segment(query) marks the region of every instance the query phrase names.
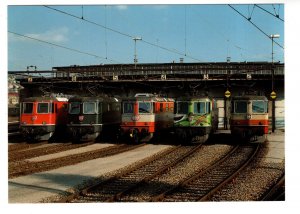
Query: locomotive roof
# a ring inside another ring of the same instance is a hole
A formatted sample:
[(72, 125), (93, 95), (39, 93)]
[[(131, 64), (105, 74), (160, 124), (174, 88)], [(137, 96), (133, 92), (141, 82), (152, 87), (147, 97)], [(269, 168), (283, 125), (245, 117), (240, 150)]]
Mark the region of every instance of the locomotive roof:
[(69, 102), (74, 101), (84, 102), (87, 101), (91, 101), (108, 102), (118, 102), (122, 101), (118, 98), (111, 97), (97, 96), (92, 97), (80, 96), (74, 96), (76, 97), (71, 97), (69, 100)]
[(156, 102), (172, 102), (176, 101), (172, 98), (168, 98), (162, 97), (150, 96), (152, 97), (136, 97), (124, 98), (123, 101), (141, 101)]
[(185, 97), (179, 97), (175, 100), (178, 101), (208, 101), (212, 100), (212, 98), (204, 96), (189, 96)]
[(253, 95), (246, 95), (242, 96), (234, 96), (233, 95), (232, 100), (263, 100), (267, 101), (268, 100), (267, 97), (263, 96)]
[(23, 102), (42, 102), (57, 101), (63, 101), (67, 102), (69, 100), (65, 97), (27, 97), (29, 98), (25, 98), (24, 97)]

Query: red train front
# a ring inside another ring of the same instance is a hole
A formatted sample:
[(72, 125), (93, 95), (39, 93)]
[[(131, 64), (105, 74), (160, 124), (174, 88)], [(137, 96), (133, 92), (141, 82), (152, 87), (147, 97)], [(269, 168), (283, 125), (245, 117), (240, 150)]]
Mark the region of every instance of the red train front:
[(134, 143), (138, 143), (142, 138), (146, 138), (147, 136), (152, 137), (154, 133), (166, 131), (170, 129), (173, 125), (174, 120), (173, 117), (174, 103), (174, 99), (168, 98), (159, 97), (152, 94), (136, 94), (135, 97), (127, 99), (123, 99), (122, 104), (122, 113), (121, 132), (121, 136), (125, 137), (129, 137)]
[(20, 116), (20, 130), (24, 138), (28, 141), (49, 140), (53, 135), (57, 131), (64, 132), (67, 122), (67, 108), (68, 102), (67, 98), (49, 97), (33, 97), (29, 98), (25, 98), (21, 103)]
[(246, 95), (244, 96), (238, 96), (232, 98), (231, 109), (231, 115), (230, 122), (231, 134), (236, 137), (246, 140), (256, 139), (258, 136), (262, 136), (266, 139), (268, 132), (268, 99), (264, 96), (260, 96)]

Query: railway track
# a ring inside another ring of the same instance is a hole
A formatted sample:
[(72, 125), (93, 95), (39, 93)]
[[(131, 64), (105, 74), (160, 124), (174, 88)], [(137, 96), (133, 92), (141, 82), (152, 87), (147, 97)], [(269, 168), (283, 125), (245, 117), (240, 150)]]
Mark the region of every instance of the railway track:
[(211, 196), (234, 178), (255, 156), (255, 155), (259, 150), (259, 146), (237, 146), (233, 151), (223, 158), (217, 162), (201, 172), (195, 175), (184, 181), (178, 185), (164, 192), (157, 196), (153, 197), (151, 201), (177, 202), (196, 201), (205, 201), (209, 200)]
[(268, 189), (260, 199), (262, 201), (280, 201), (285, 200), (285, 174), (283, 173), (281, 177)]
[[(215, 153), (214, 155), (219, 161), (210, 162), (208, 167), (204, 161), (197, 162), (204, 166), (200, 170), (195, 168), (193, 175), (188, 175), (184, 171), (182, 176), (172, 183), (164, 181), (163, 177), (170, 177), (171, 172), (179, 174), (178, 165), (190, 159), (193, 154), (198, 153), (207, 145), (203, 145), (196, 149), (196, 146), (185, 146), (183, 151), (177, 153), (167, 149), (163, 155), (166, 159), (162, 159), (156, 164), (158, 156), (147, 159), (149, 169), (144, 162), (139, 163), (126, 171), (100, 182), (88, 187), (58, 201), (52, 202), (126, 202), (137, 201), (135, 202), (148, 201), (183, 202), (188, 201), (214, 201), (213, 197), (221, 191), (226, 191), (223, 187), (231, 183), (235, 183), (237, 174), (243, 174), (245, 169), (249, 168), (248, 163), (252, 162), (253, 158), (257, 155), (259, 148), (257, 145), (250, 145), (237, 146), (233, 152), (226, 156)], [(9, 145), (9, 178), (12, 178), (33, 173), (57, 168), (62, 166), (66, 166), (101, 157), (113, 155), (136, 148), (146, 144), (136, 145), (118, 145), (100, 149), (75, 155), (71, 155), (46, 161), (32, 162), (28, 162), (26, 158), (41, 156), (47, 154), (55, 154), (54, 149), (48, 153), (38, 146), (43, 146), (46, 142), (42, 142), (37, 144), (30, 144), (22, 143), (14, 145)], [(281, 185), (274, 184), (274, 189), (269, 191), (272, 193), (264, 193), (264, 197), (248, 200), (284, 200), (284, 171), (283, 174), (283, 183), (281, 180)], [(119, 146), (124, 146), (120, 152), (116, 151), (109, 151), (106, 155), (103, 150), (116, 148)], [(49, 150), (51, 147), (59, 149), (60, 145), (54, 144), (49, 144)], [(66, 148), (61, 147), (65, 151), (71, 149), (71, 144), (65, 144)], [(274, 169), (278, 166), (264, 166), (260, 168)], [(73, 144), (74, 148), (84, 146)], [(220, 197), (218, 200), (225, 201), (229, 201)], [(147, 191), (148, 196), (141, 196)], [(11, 154), (20, 155), (13, 158)], [(36, 155), (30, 154), (30, 152), (35, 151)], [(207, 151), (201, 155), (205, 156)], [(87, 159), (81, 157), (85, 155)], [(180, 146), (175, 148), (179, 150)], [(128, 146), (132, 148), (124, 148)]]
[(9, 163), (9, 179), (16, 177), (44, 171), (55, 169), (61, 167), (75, 164), (94, 159), (99, 158), (105, 157), (118, 154), (124, 152), (135, 149), (142, 146), (147, 144), (132, 145), (121, 144), (86, 152), (66, 156), (43, 161), (35, 162), (30, 162), (25, 160), (21, 161), (15, 161)]
[(23, 150), (30, 149), (41, 146), (42, 145), (48, 144), (47, 140), (42, 142), (37, 143), (33, 144), (30, 144), (26, 142), (21, 142), (13, 144), (8, 145), (8, 150), (9, 154), (11, 152), (15, 152)]
[[(157, 195), (167, 189), (171, 189), (172, 185), (154, 185), (158, 183), (153, 180), (162, 178), (165, 175), (169, 176), (170, 171), (176, 179), (181, 181), (190, 176), (196, 171), (202, 168), (202, 169), (215, 162), (230, 151), (233, 150), (231, 146), (220, 149), (220, 146), (215, 146), (205, 147), (199, 144), (198, 146), (188, 147), (179, 146), (160, 155), (146, 160), (146, 161), (111, 178), (87, 187), (73, 194), (58, 201), (59, 202), (97, 202), (134, 201), (150, 201), (152, 197), (136, 196), (136, 193), (143, 194), (146, 192)], [(210, 159), (206, 164), (198, 164), (194, 167), (187, 167), (192, 162), (199, 161), (199, 157), (204, 158), (201, 160)], [(190, 168), (190, 172), (185, 171), (185, 172), (182, 176), (175, 175), (177, 170), (180, 174), (180, 168)]]
[[(251, 201), (272, 200), (276, 200), (275, 197), (271, 198), (268, 196), (269, 199), (263, 199), (263, 196), (266, 195), (269, 190), (273, 186), (278, 187), (275, 186), (280, 177), (284, 175), (284, 161), (276, 160), (276, 161), (264, 158), (269, 148), (262, 146), (259, 152), (251, 163), (247, 166), (246, 166), (242, 172), (238, 174), (233, 181), (225, 185), (221, 190), (217, 192), (211, 197), (210, 201)], [(277, 192), (275, 193), (282, 192), (284, 197), (284, 186), (279, 188)]]
[(173, 165), (181, 161), (183, 158), (188, 156), (192, 153), (201, 148), (201, 145), (196, 146), (181, 146), (173, 147), (159, 154), (146, 159), (135, 165), (104, 181), (98, 182), (92, 185), (88, 186), (81, 190), (67, 197), (65, 197), (57, 202), (74, 202), (76, 203), (81, 202), (106, 201), (108, 202), (117, 200), (125, 193), (158, 175), (162, 173), (167, 170)]
[[(40, 156), (49, 154), (53, 154), (55, 153), (69, 150), (88, 146), (94, 143), (74, 144), (70, 143), (50, 144), (42, 143), (37, 145), (40, 145), (36, 149), (33, 145), (30, 147), (23, 149), (18, 148), (17, 150), (9, 151), (8, 157), (9, 161), (9, 162), (14, 161), (20, 161), (22, 160)], [(47, 146), (45, 147), (41, 146), (43, 145)]]

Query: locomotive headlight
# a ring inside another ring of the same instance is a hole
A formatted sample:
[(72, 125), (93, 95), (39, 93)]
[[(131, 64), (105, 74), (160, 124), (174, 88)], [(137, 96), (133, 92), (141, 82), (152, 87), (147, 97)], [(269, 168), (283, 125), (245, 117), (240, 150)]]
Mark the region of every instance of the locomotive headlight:
[(28, 124), (24, 121), (24, 122), (21, 123), (24, 125)]
[(41, 123), (44, 125), (46, 125), (46, 122), (44, 121)]
[(247, 119), (251, 119), (252, 118), (251, 114), (247, 114)]

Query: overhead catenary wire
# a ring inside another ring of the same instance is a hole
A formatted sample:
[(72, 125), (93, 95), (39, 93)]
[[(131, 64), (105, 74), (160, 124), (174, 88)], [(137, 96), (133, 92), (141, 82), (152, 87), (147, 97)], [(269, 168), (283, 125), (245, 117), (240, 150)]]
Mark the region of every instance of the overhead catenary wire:
[(251, 14), (249, 12), (249, 4), (248, 7), (248, 16), (249, 14), (248, 20), (251, 20), (255, 7), (255, 5), (253, 6)]
[[(105, 44), (106, 56), (106, 60), (108, 55), (108, 50), (107, 35), (107, 29), (105, 28)], [(105, 26), (106, 28), (107, 22), (107, 15), (106, 10), (107, 12), (107, 7), (105, 4)]]
[(277, 18), (282, 21), (284, 22), (284, 20), (279, 17), (279, 14), (276, 14), (276, 11), (275, 14), (275, 15), (267, 10), (256, 4), (253, 5), (255, 6), (262, 10), (275, 17), (276, 18)]
[[(270, 36), (267, 34), (260, 28), (245, 16), (236, 9), (229, 4), (227, 5), (231, 8), (244, 18), (248, 21), (256, 28), (271, 40)], [(278, 43), (279, 42), (274, 41), (273, 42), (283, 49), (285, 48)]]
[[(127, 37), (131, 39), (135, 38), (135, 36), (130, 34), (119, 31), (101, 24), (97, 23), (93, 21), (88, 20), (84, 18), (82, 20), (82, 18), (67, 12), (45, 5), (44, 6), (44, 7), (66, 15), (70, 16), (74, 18), (79, 19), (86, 22), (97, 26), (108, 30), (121, 35)], [(146, 40), (142, 39), (141, 42), (145, 43), (152, 46), (157, 47), (166, 51), (170, 52), (183, 56), (185, 56), (196, 61), (200, 62), (203, 61), (194, 57), (173, 49), (165, 47), (162, 46)]]
[(185, 21), (184, 26), (185, 24), (185, 30), (184, 28), (185, 32), (185, 36), (184, 34), (185, 38), (185, 45), (184, 43), (185, 47), (185, 55), (186, 57), (186, 52), (187, 40), (186, 35), (187, 27), (186, 22), (187, 24), (186, 19), (187, 14), (186, 11), (186, 5), (185, 7), (185, 15), (184, 13), (185, 17)]
[[(239, 45), (236, 44), (228, 38), (229, 37), (217, 27), (215, 26), (214, 28), (210, 28), (210, 30), (213, 29), (212, 31), (218, 35), (218, 36), (223, 38), (227, 43), (228, 45), (228, 43), (233, 47), (239, 50), (240, 52), (243, 51), (251, 52), (251, 50), (244, 48), (243, 48)], [(192, 11), (198, 16), (202, 19), (200, 20), (206, 23), (210, 26), (213, 26), (214, 24), (214, 23), (210, 21), (201, 15), (200, 16), (199, 12), (194, 9), (190, 10)], [(243, 56), (243, 61), (247, 61), (246, 60)]]
[(54, 46), (78, 53), (87, 55), (102, 59), (117, 63), (121, 64), (121, 63), (115, 60), (109, 59), (106, 58), (92, 53), (90, 53), (76, 49), (60, 45), (54, 43), (39, 39), (25, 35), (21, 34), (16, 32), (8, 31), (9, 33), (22, 37), (33, 40), (43, 43), (53, 46)]

